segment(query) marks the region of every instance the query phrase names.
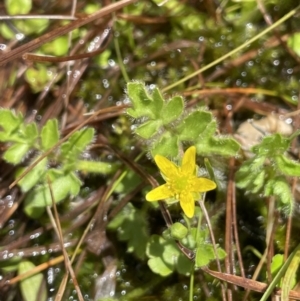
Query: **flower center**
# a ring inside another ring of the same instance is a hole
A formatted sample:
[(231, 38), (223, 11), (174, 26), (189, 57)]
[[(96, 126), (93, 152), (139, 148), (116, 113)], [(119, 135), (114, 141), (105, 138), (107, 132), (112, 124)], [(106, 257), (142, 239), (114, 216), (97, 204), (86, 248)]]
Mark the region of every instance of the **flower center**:
[(173, 194), (176, 199), (178, 199), (179, 198), (181, 194), (185, 194), (189, 192), (191, 192), (192, 186), (192, 177), (189, 175), (181, 174), (176, 177), (176, 178), (171, 180), (169, 183), (170, 186), (169, 187), (170, 190)]

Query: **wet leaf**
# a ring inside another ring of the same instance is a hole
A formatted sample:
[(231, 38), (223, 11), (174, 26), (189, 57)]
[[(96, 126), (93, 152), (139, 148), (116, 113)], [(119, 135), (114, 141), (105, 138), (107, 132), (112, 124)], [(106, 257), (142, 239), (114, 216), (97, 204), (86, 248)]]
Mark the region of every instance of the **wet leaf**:
[[(46, 287), (45, 280), (42, 273), (39, 273), (32, 276), (28, 277), (23, 280), (21, 280), (20, 285), (22, 296), (24, 301), (46, 301), (47, 299), (47, 292)], [(19, 265), (18, 273), (19, 275), (27, 272), (35, 268), (35, 265), (29, 261), (22, 261)]]

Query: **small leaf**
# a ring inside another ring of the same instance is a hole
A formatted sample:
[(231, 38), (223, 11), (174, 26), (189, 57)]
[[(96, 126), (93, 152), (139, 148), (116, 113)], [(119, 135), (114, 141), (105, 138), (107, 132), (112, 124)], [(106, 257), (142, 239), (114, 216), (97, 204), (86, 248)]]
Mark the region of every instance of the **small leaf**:
[(167, 103), (165, 104), (163, 109), (161, 113), (161, 117), (163, 121), (163, 124), (166, 125), (178, 119), (183, 112), (184, 107), (184, 103), (183, 98), (179, 96), (175, 96)]
[[(53, 181), (51, 184), (54, 197), (54, 201), (57, 203), (63, 200), (69, 195), (78, 195), (81, 184), (80, 180), (78, 178), (74, 173), (70, 173), (70, 174), (60, 177)], [(43, 184), (34, 190), (29, 193), (25, 200), (25, 208), (30, 207), (44, 207), (52, 205), (52, 201), (50, 191), (48, 184)]]
[(34, 67), (28, 67), (25, 73), (25, 79), (30, 86), (34, 93), (35, 93), (39, 92), (43, 90), (47, 82), (51, 77), (49, 74), (48, 69), (43, 65), (37, 65)]
[[(148, 231), (148, 223), (144, 211), (136, 209), (129, 203), (124, 208), (116, 217), (118, 222), (114, 224), (113, 221), (110, 225), (110, 230), (113, 227), (118, 230), (118, 236), (121, 241), (127, 241), (127, 251), (136, 255), (139, 259), (144, 259), (146, 254), (145, 253), (148, 240), (149, 236)], [(115, 226), (118, 225), (118, 228)]]
[(28, 151), (29, 151), (30, 147), (28, 144), (19, 143), (15, 143), (10, 147), (9, 147), (7, 151), (4, 153), (3, 158), (8, 162), (13, 164), (17, 164), (21, 162), (24, 158)]
[(63, 143), (61, 147), (61, 151), (63, 155), (65, 158), (76, 159), (85, 149), (92, 141), (94, 137), (94, 129), (90, 128), (86, 128), (74, 133), (67, 141), (67, 142)]
[(267, 156), (270, 158), (274, 157), (277, 155), (283, 154), (289, 147), (290, 143), (290, 139), (282, 137), (279, 133), (274, 134), (269, 136), (265, 136), (261, 142), (261, 143), (253, 147), (252, 150), (254, 153), (260, 156)]
[(54, 146), (59, 140), (59, 136), (58, 123), (57, 119), (51, 119), (47, 121), (47, 123), (43, 127), (41, 133), (41, 140), (42, 148), (43, 150), (47, 150)]
[(5, 2), (5, 6), (7, 10), (7, 11), (10, 15), (23, 14), (28, 14), (30, 11), (32, 7), (32, 1), (30, 0), (6, 0)]
[(300, 33), (298, 32), (295, 33), (290, 36), (289, 37), (287, 43), (288, 47), (290, 47), (300, 58)]
[(227, 156), (235, 156), (238, 152), (240, 148), (240, 146), (238, 142), (234, 139), (230, 137), (218, 136), (213, 137), (206, 139), (206, 138), (210, 136), (205, 134), (201, 137), (198, 138), (195, 144), (197, 149), (197, 154), (204, 156), (205, 155), (209, 156), (214, 155)]
[(164, 103), (165, 103), (164, 99), (161, 94), (160, 90), (157, 88), (156, 87), (153, 91), (152, 96), (153, 102), (153, 106), (152, 110), (155, 116), (158, 117), (164, 114), (163, 107)]
[(213, 247), (209, 245), (202, 244), (200, 245), (199, 245), (196, 251), (195, 264), (196, 267), (202, 267), (208, 265), (211, 260), (215, 259), (214, 253), (213, 251)]
[(188, 229), (181, 223), (177, 222), (173, 224), (172, 223), (171, 230), (171, 236), (176, 240), (180, 240), (184, 238), (188, 233)]
[[(0, 132), (1, 134), (2, 130), (8, 134), (12, 133), (14, 131), (24, 122), (22, 114), (17, 114), (10, 110), (6, 109), (0, 109)], [(1, 141), (5, 141), (3, 140), (1, 139)]]
[[(24, 301), (33, 301), (37, 300), (42, 301), (46, 301), (47, 299), (47, 292), (45, 280), (42, 273), (39, 273), (32, 276), (26, 278), (20, 282), (21, 293)], [(23, 274), (35, 268), (35, 265), (29, 261), (23, 261), (19, 264), (18, 275)]]
[(128, 114), (135, 118), (147, 117), (151, 119), (156, 119), (159, 115), (161, 111), (163, 104), (163, 100), (158, 89), (154, 89), (154, 99), (151, 98), (147, 92), (144, 84), (137, 82), (131, 82), (127, 84), (127, 92), (130, 99), (132, 103), (132, 108), (129, 108), (127, 111)]
[[(21, 188), (23, 192), (27, 192), (35, 186), (39, 181), (43, 180), (47, 169), (47, 165), (48, 161), (47, 158), (45, 158), (39, 162), (34, 168), (19, 181), (18, 184)], [(16, 176), (17, 177), (22, 174), (25, 169), (26, 168), (23, 168), (18, 170), (18, 172)], [(39, 158), (35, 159), (38, 160), (38, 159)]]
[(290, 290), (294, 287), (297, 282), (297, 272), (299, 268), (300, 262), (300, 254), (299, 250), (298, 250), (292, 260), (282, 280), (282, 285), (281, 300), (284, 301), (288, 301), (290, 300), (289, 295)]
[(61, 36), (48, 43), (45, 43), (42, 48), (44, 53), (56, 56), (62, 56), (67, 54), (68, 50), (68, 37), (66, 36)]
[(178, 273), (186, 276), (190, 275), (190, 274), (194, 267), (194, 265), (193, 261), (189, 260), (186, 256), (182, 256), (182, 253), (178, 258), (176, 269), (178, 272)]
[(193, 141), (197, 139), (206, 129), (208, 125), (212, 122), (212, 115), (210, 112), (204, 111), (195, 111), (182, 120), (178, 127), (179, 136), (180, 140), (184, 140)]
[(271, 264), (271, 273), (273, 276), (274, 277), (282, 266), (284, 262), (284, 258), (283, 254), (275, 254), (277, 255), (273, 256)]
[(173, 158), (178, 156), (178, 147), (179, 149), (178, 142), (179, 144), (177, 135), (172, 135), (171, 133), (166, 131), (161, 137), (160, 140), (157, 141), (153, 143), (152, 149), (151, 153), (153, 157), (157, 154), (161, 155), (166, 157)]
[(23, 135), (25, 142), (26, 140), (28, 144), (34, 144), (35, 140), (37, 139), (39, 134), (38, 131), (36, 123), (32, 122), (34, 123), (30, 123), (25, 126), (23, 132), (22, 130), (22, 135)]
[(148, 139), (155, 135), (158, 131), (162, 124), (160, 120), (159, 119), (157, 120), (150, 120), (142, 124), (138, 127), (135, 129), (135, 133), (145, 139)]
[(294, 161), (293, 161), (284, 155), (279, 155), (275, 157), (275, 161), (279, 169), (284, 175), (291, 176), (295, 176), (299, 177), (300, 175), (300, 165), (298, 162)]
[(172, 271), (172, 266), (166, 264), (161, 258), (157, 257), (153, 258), (150, 258), (148, 261), (148, 265), (149, 267), (152, 271), (153, 272), (162, 276), (165, 277), (171, 274), (172, 274), (173, 270)]
[[(196, 251), (195, 266), (198, 267), (202, 267), (209, 264), (209, 262), (216, 259), (216, 255), (215, 255), (213, 246), (210, 244), (202, 244), (200, 245), (199, 245)], [(226, 253), (223, 249), (219, 248), (217, 248), (217, 255), (219, 260), (221, 260), (225, 258), (226, 257)]]
[(284, 176), (278, 176), (268, 182), (265, 187), (264, 194), (267, 196), (273, 195), (277, 197), (281, 204), (280, 204), (284, 212), (288, 215), (292, 214), (294, 203), (294, 199), (293, 195), (291, 191), (291, 188)]

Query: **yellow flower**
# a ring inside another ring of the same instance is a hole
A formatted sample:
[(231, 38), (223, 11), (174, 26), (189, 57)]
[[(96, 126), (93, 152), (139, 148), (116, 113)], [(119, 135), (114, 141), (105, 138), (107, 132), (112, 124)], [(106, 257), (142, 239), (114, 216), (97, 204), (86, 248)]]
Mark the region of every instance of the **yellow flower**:
[(195, 199), (199, 198), (199, 193), (208, 191), (216, 188), (215, 182), (205, 178), (198, 178), (196, 174), (196, 150), (195, 146), (191, 146), (186, 151), (183, 157), (181, 166), (177, 166), (166, 158), (160, 155), (156, 155), (154, 159), (162, 174), (166, 182), (166, 184), (160, 186), (147, 193), (146, 198), (147, 201), (156, 201), (168, 198), (174, 198), (178, 200), (186, 216), (190, 218), (194, 216), (195, 204)]

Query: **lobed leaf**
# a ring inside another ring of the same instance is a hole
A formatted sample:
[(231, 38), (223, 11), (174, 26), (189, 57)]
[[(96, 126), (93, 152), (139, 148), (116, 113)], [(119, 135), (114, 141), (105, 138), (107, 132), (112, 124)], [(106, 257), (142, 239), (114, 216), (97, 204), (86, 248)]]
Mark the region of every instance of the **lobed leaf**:
[[(77, 176), (73, 173), (69, 173), (69, 174), (57, 177), (53, 182), (51, 178), (51, 185), (55, 202), (57, 203), (65, 199), (69, 194), (74, 196), (78, 194), (80, 189), (81, 183)], [(24, 209), (27, 214), (35, 219), (36, 215), (35, 210), (39, 208), (44, 208), (52, 205), (52, 200), (48, 183), (37, 187), (37, 188), (29, 192), (25, 200), (25, 205)], [(54, 174), (52, 173), (52, 179)], [(40, 209), (38, 212), (42, 212)], [(56, 173), (59, 174), (59, 172)]]
[(8, 150), (4, 153), (3, 157), (8, 163), (17, 164), (21, 162), (24, 158), (27, 153), (30, 149), (31, 148), (30, 145), (22, 143), (14, 143), (13, 145), (8, 148)]
[[(17, 114), (10, 110), (6, 109), (0, 109), (0, 135), (0, 141), (5, 141), (3, 142), (7, 141), (3, 139), (3, 134), (6, 133), (5, 137), (9, 138), (9, 134), (10, 134), (20, 127), (20, 125), (24, 122), (23, 117), (21, 113)], [(6, 140), (9, 141), (11, 140)]]
[(135, 133), (141, 137), (145, 139), (148, 139), (155, 135), (161, 127), (162, 123), (160, 120), (149, 120), (139, 126), (135, 129)]
[(109, 228), (112, 229), (118, 230), (118, 236), (121, 241), (127, 241), (127, 251), (135, 254), (138, 258), (143, 259), (145, 258), (146, 247), (149, 235), (148, 224), (145, 214), (142, 210), (135, 209), (129, 202), (124, 209), (116, 216), (116, 221), (112, 221), (109, 225)]
[[(212, 122), (213, 121), (211, 113), (206, 111), (195, 111), (182, 120), (178, 127), (177, 127), (179, 139), (183, 142), (183, 140), (192, 141), (196, 140), (199, 136), (205, 132), (207, 128)], [(214, 127), (213, 132), (215, 131), (216, 127)]]
[(165, 157), (173, 158), (178, 156), (179, 143), (178, 138), (176, 135), (172, 135), (172, 133), (168, 131), (167, 131), (161, 135), (160, 139), (154, 142), (151, 148), (151, 153), (153, 157), (157, 154), (161, 155)]
[(135, 118), (147, 117), (151, 119), (156, 119), (160, 115), (163, 105), (163, 99), (158, 89), (154, 89), (152, 96), (153, 98), (149, 95), (144, 84), (137, 82), (131, 82), (127, 84), (127, 92), (130, 99), (132, 103), (132, 107), (127, 110), (127, 113), (131, 116)]
[(176, 120), (180, 117), (183, 112), (184, 107), (184, 103), (183, 98), (179, 96), (175, 96), (166, 103), (165, 103), (160, 115), (161, 115), (161, 119), (164, 125), (167, 125), (172, 122)]
[(275, 161), (278, 168), (284, 175), (291, 176), (300, 176), (300, 164), (297, 162), (290, 159), (286, 156), (282, 154), (275, 157)]

